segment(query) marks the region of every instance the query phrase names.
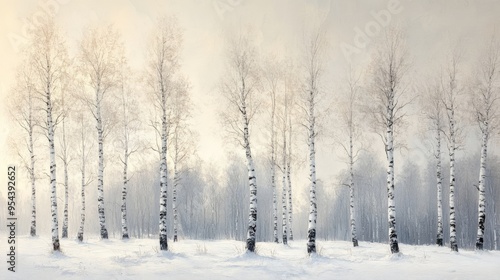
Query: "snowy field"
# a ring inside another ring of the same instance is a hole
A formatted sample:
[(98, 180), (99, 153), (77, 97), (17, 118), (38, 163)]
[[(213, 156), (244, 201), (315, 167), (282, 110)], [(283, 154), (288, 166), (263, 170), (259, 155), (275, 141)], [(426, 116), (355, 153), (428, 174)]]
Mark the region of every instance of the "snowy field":
[[(291, 242), (287, 248), (281, 244), (267, 243), (257, 243), (258, 255), (244, 254), (244, 242), (228, 240), (218, 241), (183, 240), (176, 244), (169, 242), (171, 252), (159, 252), (157, 239), (132, 239), (127, 241), (90, 239), (81, 245), (74, 240), (62, 240), (63, 252), (54, 254), (50, 250), (50, 238), (42, 238), (18, 237), (17, 262), (15, 273), (7, 271), (5, 262), (0, 274), (0, 279), (239, 279), (251, 279), (255, 280), (272, 279), (500, 279), (500, 251), (475, 252), (462, 250), (458, 253), (451, 253), (447, 247), (400, 245), (403, 254), (399, 256), (390, 256), (388, 245), (384, 244), (361, 242), (359, 248), (352, 248), (351, 243), (343, 241), (318, 241), (319, 255), (311, 258), (305, 252), (305, 240)], [(3, 244), (2, 251), (6, 249)]]

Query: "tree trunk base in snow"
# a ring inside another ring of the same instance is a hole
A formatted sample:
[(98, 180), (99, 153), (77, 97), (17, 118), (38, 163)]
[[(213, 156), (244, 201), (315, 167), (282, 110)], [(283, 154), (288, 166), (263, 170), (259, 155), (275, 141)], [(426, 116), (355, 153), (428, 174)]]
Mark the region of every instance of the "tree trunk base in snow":
[(308, 254), (316, 253), (316, 247), (315, 243), (308, 243), (307, 246), (307, 250)]
[(443, 239), (442, 238), (438, 238), (436, 241), (436, 244), (439, 246), (443, 246)]
[(307, 250), (308, 254), (315, 253), (316, 253), (316, 246), (315, 241), (316, 233), (315, 229), (311, 229), (310, 231), (309, 229), (308, 237)]
[(77, 239), (81, 242), (83, 241), (83, 233), (78, 233), (77, 235)]
[(173, 242), (177, 242), (178, 240), (178, 239), (177, 235), (174, 235)]
[(67, 228), (63, 228), (62, 232), (62, 236), (60, 237), (64, 238), (68, 238), (68, 233)]
[(160, 236), (160, 250), (165, 251), (169, 250), (168, 249), (167, 237), (166, 239), (166, 237)]
[(108, 239), (108, 232), (106, 228), (102, 228), (100, 232), (101, 232), (101, 238), (104, 239)]
[(354, 238), (352, 239), (353, 245), (353, 247), (358, 247), (358, 240)]
[(275, 243), (279, 243), (279, 239), (276, 237), (274, 240)]
[(124, 234), (122, 235), (122, 239), (129, 239), (129, 236), (127, 232), (126, 234)]
[(482, 237), (478, 243), (477, 241), (475, 246), (477, 251), (478, 250), (483, 250), (483, 238)]
[(247, 251), (251, 252), (255, 252), (255, 240), (253, 239), (247, 239), (246, 247)]
[(285, 235), (283, 238), (283, 244), (285, 245), (289, 244), (287, 242), (287, 238)]
[(60, 246), (59, 239), (55, 239), (53, 242), (53, 250), (56, 251), (60, 251)]
[(399, 246), (397, 241), (393, 241), (395, 242), (391, 242), (390, 246), (391, 250), (391, 253), (395, 254), (399, 253)]
[(451, 243), (450, 246), (452, 251), (458, 252), (458, 245), (455, 241), (455, 243)]
[(31, 227), (30, 234), (33, 238), (34, 237), (36, 236), (36, 229), (32, 228)]

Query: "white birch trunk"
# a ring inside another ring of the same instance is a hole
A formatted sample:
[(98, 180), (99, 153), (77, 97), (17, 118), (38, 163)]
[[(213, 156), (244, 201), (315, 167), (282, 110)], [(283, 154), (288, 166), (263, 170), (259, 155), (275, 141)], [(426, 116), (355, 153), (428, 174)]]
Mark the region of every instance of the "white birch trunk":
[(36, 188), (35, 184), (36, 180), (35, 175), (35, 157), (34, 153), (33, 134), (33, 127), (34, 129), (33, 118), (32, 97), (30, 93), (29, 100), (28, 126), (29, 142), (30, 164), (29, 174), (31, 183), (31, 189), (32, 191), (31, 198), (32, 208), (31, 215), (30, 236), (36, 236)]
[(52, 223), (51, 227), (52, 239), (53, 251), (60, 251), (59, 235), (58, 230), (58, 221), (57, 198), (56, 165), (56, 158), (54, 140), (54, 126), (52, 112), (53, 107), (52, 106), (51, 93), (49, 87), (51, 85), (47, 85), (46, 97), (47, 113), (47, 122), (48, 136), (50, 156), (50, 172), (51, 194), (51, 213)]
[(249, 122), (246, 109), (246, 105), (244, 96), (244, 83), (243, 85), (243, 89), (241, 93), (242, 97), (242, 110), (241, 110), (243, 121), (244, 128), (243, 133), (245, 149), (249, 182), (250, 198), (249, 212), (249, 216), (247, 234), (246, 249), (251, 252), (255, 252), (256, 233), (257, 211), (257, 188), (256, 181), (254, 164), (251, 152), (249, 137)]
[(97, 194), (98, 200), (98, 215), (100, 227), (100, 235), (102, 239), (108, 239), (108, 233), (106, 227), (105, 219), (104, 198), (103, 184), (104, 164), (104, 153), (103, 149), (104, 135), (101, 113), (101, 100), (99, 91), (99, 87), (96, 91), (96, 117), (98, 137), (98, 185), (97, 183), (98, 190)]
[(87, 157), (85, 131), (84, 127), (83, 114), (80, 119), (81, 121), (81, 203), (80, 220), (80, 224), (77, 235), (77, 239), (81, 242), (83, 241), (85, 221), (86, 216), (85, 211), (86, 211), (85, 206), (85, 190), (87, 185), (86, 176), (86, 165)]
[(476, 243), (476, 250), (483, 250), (484, 240), (485, 219), (486, 213), (486, 203), (485, 190), (486, 168), (487, 153), (488, 135), (488, 123), (486, 120), (481, 127), (482, 133), (481, 153), (480, 168), (478, 190), (479, 194), (478, 205), (478, 225)]
[(273, 238), (275, 243), (279, 243), (278, 234), (278, 226), (277, 201), (276, 182), (275, 175), (276, 177), (275, 170), (275, 160), (274, 147), (274, 143), (272, 146), (271, 175), (271, 185), (273, 193)]
[[(282, 227), (282, 240), (283, 244), (287, 245), (287, 197), (286, 178), (286, 174), (287, 172), (285, 167), (286, 165), (286, 150), (287, 152), (286, 145), (286, 132), (284, 128), (283, 135), (283, 147), (282, 174)], [(284, 125), (285, 129), (286, 125)]]
[(392, 95), (388, 101), (386, 120), (387, 121), (386, 146), (386, 152), (388, 164), (387, 175), (388, 208), (389, 239), (391, 252), (392, 254), (399, 253), (399, 249), (396, 228), (396, 216), (394, 194), (394, 147), (393, 140), (394, 108), (394, 101)]
[(436, 154), (437, 162), (436, 170), (437, 188), (437, 211), (438, 219), (436, 244), (439, 246), (443, 246), (443, 221), (442, 198), (442, 181), (441, 158), (441, 133), (440, 126), (438, 123), (437, 130), (437, 156)]
[(64, 215), (62, 233), (62, 238), (67, 238), (68, 236), (68, 206), (69, 186), (68, 169), (68, 165), (67, 161), (63, 161), (64, 167), (64, 186), (65, 190), (64, 199)]
[(61, 238), (67, 238), (68, 236), (68, 201), (69, 189), (68, 166), (67, 149), (66, 136), (65, 119), (63, 119), (62, 124), (63, 149), (64, 149), (62, 157), (63, 161), (64, 179), (64, 212), (62, 234)]
[(350, 197), (350, 218), (351, 234), (351, 238), (354, 247), (358, 247), (358, 242), (356, 233), (355, 210), (355, 203), (354, 198), (355, 194), (354, 189), (354, 174), (353, 167), (354, 163), (353, 146), (353, 141), (352, 124), (351, 122), (350, 133), (350, 137), (349, 144), (350, 142), (349, 151), (349, 157), (350, 179), (349, 185)]
[(85, 180), (85, 172), (84, 167), (85, 169), (85, 163), (82, 163), (82, 169), (81, 174), (82, 178), (81, 193), (81, 213), (80, 226), (78, 231), (77, 238), (80, 242), (83, 241), (84, 230), (85, 220), (85, 185), (86, 187)]
[(279, 243), (278, 234), (278, 228), (277, 205), (277, 194), (276, 190), (275, 173), (274, 168), (272, 168), (272, 183), (273, 197), (273, 239), (275, 243)]
[(316, 179), (315, 156), (315, 133), (314, 98), (314, 93), (312, 88), (310, 92), (309, 103), (308, 130), (309, 162), (309, 167), (310, 171), (309, 175), (310, 185), (309, 195), (310, 205), (308, 221), (308, 233), (307, 252), (310, 254), (316, 253), (316, 232), (317, 210), (316, 185)]
[(276, 150), (275, 143), (276, 145), (275, 134), (275, 128), (274, 124), (275, 114), (275, 96), (273, 91), (272, 109), (271, 130), (271, 186), (273, 193), (273, 239), (275, 243), (279, 243), (278, 232), (278, 217), (277, 202), (276, 179)]
[[(178, 218), (177, 197), (177, 190), (179, 182), (179, 176), (177, 168), (177, 163), (178, 159), (176, 155), (176, 158), (174, 162), (174, 178), (172, 196), (173, 196), (172, 200), (173, 212), (173, 228), (174, 234), (173, 241), (176, 242), (178, 241)], [(176, 146), (176, 150), (175, 152), (177, 153), (178, 146), (177, 148)]]
[[(128, 143), (127, 134), (125, 134), (126, 139), (125, 140), (124, 158), (123, 162), (124, 166), (123, 173), (123, 182), (122, 193), (121, 216), (122, 239), (128, 239), (129, 237), (128, 231), (127, 214), (127, 187), (129, 179), (128, 178), (128, 156), (129, 158)], [(127, 128), (124, 129), (127, 130)]]
[(450, 246), (453, 251), (458, 251), (458, 246), (456, 236), (455, 204), (455, 160), (456, 142), (455, 129), (454, 108), (451, 108), (449, 114), (450, 136), (450, 147), (449, 151), (450, 161), (450, 191), (449, 196), (450, 218)]
[(161, 145), (160, 172), (160, 203), (159, 226), (159, 232), (160, 250), (168, 250), (167, 231), (167, 123), (166, 100), (166, 90), (164, 89), (163, 80), (161, 83), (161, 96), (162, 116), (161, 139)]

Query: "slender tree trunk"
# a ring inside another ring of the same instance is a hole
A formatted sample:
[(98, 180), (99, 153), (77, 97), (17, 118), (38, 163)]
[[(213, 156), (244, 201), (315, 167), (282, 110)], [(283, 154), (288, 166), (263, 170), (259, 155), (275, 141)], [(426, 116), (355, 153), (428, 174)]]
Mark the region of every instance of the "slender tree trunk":
[(123, 164), (124, 162), (123, 177), (122, 199), (121, 212), (121, 219), (122, 235), (122, 239), (128, 239), (129, 237), (128, 231), (127, 214), (127, 194), (128, 176), (127, 172), (128, 168), (128, 159), (129, 155), (128, 148), (128, 139), (125, 139), (125, 144), (124, 159)]
[(159, 227), (160, 235), (159, 233), (160, 249), (163, 250), (168, 250), (167, 231), (167, 123), (166, 100), (166, 91), (162, 88), (161, 98), (162, 110), (162, 117), (161, 140), (162, 145), (161, 150), (160, 173), (160, 208)]
[(393, 118), (394, 114), (393, 109), (394, 108), (393, 104), (394, 100), (391, 98), (387, 107), (387, 117), (386, 151), (388, 163), (387, 176), (388, 207), (389, 238), (391, 253), (399, 253), (399, 249), (396, 228), (396, 216), (394, 194), (394, 157), (393, 134)]
[(495, 201), (493, 200), (492, 206), (493, 210), (493, 216), (492, 218), (494, 222), (493, 227), (494, 227), (493, 230), (494, 246), (494, 250), (498, 250), (498, 234), (497, 230), (499, 227), (497, 220), (496, 209)]
[(437, 235), (436, 244), (439, 246), (443, 246), (443, 221), (442, 198), (442, 187), (441, 154), (441, 132), (438, 124), (437, 131), (437, 156), (436, 154), (437, 160), (436, 174), (437, 182), (437, 202), (438, 220)]
[[(287, 172), (285, 167), (286, 165), (286, 132), (284, 129), (283, 133), (283, 149), (282, 174), (282, 227), (282, 240), (284, 245), (287, 245), (287, 197), (286, 178), (286, 174)], [(285, 124), (284, 128), (287, 126)]]
[(35, 174), (35, 160), (33, 140), (33, 136), (32, 113), (31, 96), (30, 94), (29, 107), (29, 141), (28, 146), (29, 144), (30, 160), (30, 166), (29, 173), (30, 177), (32, 194), (31, 199), (32, 204), (31, 219), (30, 235), (34, 237), (36, 234), (36, 194), (35, 179), (36, 181)]
[(293, 242), (293, 232), (292, 228), (293, 216), (292, 193), (291, 174), (291, 164), (292, 150), (291, 146), (292, 134), (292, 130), (291, 119), (289, 122), (289, 136), (288, 147), (289, 147), (287, 164), (286, 168), (287, 172), (288, 190), (288, 211), (289, 233), (289, 240)]
[(54, 251), (60, 251), (60, 247), (58, 227), (57, 193), (56, 170), (56, 159), (55, 155), (54, 134), (54, 125), (52, 117), (52, 106), (51, 93), (48, 87), (46, 94), (47, 114), (48, 138), (49, 143), (50, 159), (50, 171), (51, 193), (51, 210), (52, 224), (51, 228), (52, 234), (52, 243)]
[(452, 107), (450, 114), (450, 142), (451, 140), (450, 147), (450, 180), (450, 192), (449, 196), (450, 216), (450, 246), (453, 251), (458, 251), (458, 246), (456, 236), (456, 231), (455, 208), (455, 157), (456, 146), (455, 131), (454, 109)]
[(352, 125), (351, 123), (350, 138), (349, 162), (350, 174), (350, 181), (349, 185), (350, 195), (350, 217), (351, 233), (351, 237), (353, 244), (354, 248), (358, 246), (358, 242), (356, 233), (355, 210), (355, 203), (354, 198), (355, 194), (354, 189), (354, 174), (353, 167), (354, 163), (353, 154), (353, 140), (352, 129)]
[(497, 234), (497, 229), (498, 225), (495, 225), (494, 232), (494, 249), (497, 250), (498, 250), (498, 243), (497, 239), (498, 241), (497, 237), (498, 239)]
[(275, 114), (275, 96), (273, 91), (272, 108), (271, 131), (271, 186), (273, 193), (273, 238), (275, 243), (279, 243), (278, 234), (278, 217), (277, 202), (276, 179), (276, 148), (275, 146), (276, 142), (275, 137), (275, 128), (274, 124)]
[[(64, 166), (64, 185), (65, 189), (64, 200), (65, 205), (64, 206), (64, 216), (62, 232), (62, 238), (68, 238), (68, 203), (69, 189), (68, 168), (68, 164), (66, 158), (63, 162)], [(63, 128), (63, 133), (65, 133), (64, 130)], [(64, 123), (63, 126), (64, 128)]]
[(239, 227), (239, 207), (236, 207), (236, 211), (235, 226), (235, 235), (238, 240), (240, 238), (239, 229), (238, 231)]
[(98, 138), (98, 194), (97, 192), (98, 200), (98, 209), (100, 229), (100, 235), (102, 239), (108, 239), (108, 232), (106, 228), (105, 218), (104, 199), (103, 183), (104, 165), (104, 150), (103, 152), (104, 133), (102, 124), (101, 111), (101, 102), (99, 94), (99, 88), (96, 91), (96, 115)]
[(247, 161), (247, 166), (249, 182), (250, 195), (249, 216), (247, 234), (246, 249), (251, 252), (255, 251), (257, 214), (257, 188), (256, 181), (254, 164), (252, 156), (250, 147), (248, 126), (249, 122), (246, 110), (246, 104), (242, 95), (242, 113), (244, 128), (243, 132), (246, 157)]
[[(176, 158), (174, 162), (174, 174), (173, 195), (173, 199), (172, 197), (173, 205), (173, 226), (174, 234), (173, 241), (176, 242), (178, 241), (178, 218), (177, 197), (177, 191), (179, 180), (179, 176), (177, 168), (177, 155)], [(177, 151), (177, 146), (176, 148), (176, 153)]]
[(77, 238), (81, 243), (83, 240), (84, 231), (85, 219), (85, 188), (86, 184), (85, 171), (85, 164), (86, 166), (85, 160), (86, 162), (85, 155), (85, 143), (84, 145), (82, 141), (82, 150), (81, 181), (81, 218), (79, 230), (78, 231)]
[(64, 175), (64, 212), (62, 234), (62, 238), (68, 238), (68, 198), (69, 190), (68, 167), (68, 154), (66, 138), (66, 133), (65, 118), (63, 118), (62, 123), (62, 138), (63, 151), (62, 156)]
[(275, 170), (274, 150), (274, 146), (273, 146), (272, 150), (272, 154), (271, 175), (271, 184), (273, 192), (273, 235), (274, 241), (275, 243), (279, 243), (278, 236), (278, 224), (277, 203), (277, 195), (276, 188), (275, 175), (276, 177)]
[(81, 217), (80, 226), (77, 234), (77, 238), (81, 243), (83, 240), (85, 220), (85, 188), (87, 184), (86, 181), (86, 162), (87, 158), (85, 136), (83, 117), (82, 115), (81, 124), (81, 146), (82, 150), (81, 161)]
[(485, 221), (486, 211), (485, 183), (486, 175), (486, 167), (488, 136), (488, 122), (483, 123), (482, 132), (481, 154), (480, 167), (479, 179), (478, 190), (479, 194), (478, 205), (478, 224), (476, 244), (476, 250), (483, 250), (484, 238)]
[(309, 124), (308, 129), (308, 134), (309, 139), (308, 143), (309, 149), (309, 165), (310, 171), (309, 175), (310, 183), (310, 188), (309, 192), (310, 198), (310, 205), (308, 223), (308, 234), (307, 251), (309, 254), (316, 253), (316, 232), (317, 210), (316, 187), (316, 179), (315, 156), (315, 133), (314, 100), (314, 93), (311, 89), (309, 100), (309, 115), (308, 120)]

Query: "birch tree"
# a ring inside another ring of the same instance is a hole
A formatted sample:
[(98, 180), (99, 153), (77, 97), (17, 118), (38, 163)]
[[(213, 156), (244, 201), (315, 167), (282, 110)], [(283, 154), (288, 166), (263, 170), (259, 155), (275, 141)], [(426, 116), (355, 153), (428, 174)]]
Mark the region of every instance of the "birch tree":
[(48, 141), (50, 166), (51, 216), (52, 245), (55, 252), (60, 250), (57, 202), (56, 152), (55, 143), (55, 128), (59, 121), (56, 105), (58, 96), (61, 92), (61, 79), (67, 67), (68, 58), (66, 45), (61, 33), (52, 18), (45, 18), (37, 25), (32, 34), (29, 48), (30, 52), (30, 63), (33, 67), (34, 89), (43, 105), (43, 110), (46, 114), (46, 120), (43, 125), (45, 130)]
[[(285, 113), (282, 117), (283, 142), (286, 142), (286, 149), (283, 151), (284, 155), (284, 159), (283, 170), (286, 171), (286, 177), (287, 187), (285, 190), (285, 203), (287, 203), (288, 233), (288, 240), (293, 241), (293, 208), (292, 189), (291, 170), (293, 154), (292, 151), (292, 141), (293, 129), (292, 120), (294, 113), (294, 107), (296, 100), (296, 92), (300, 85), (297, 80), (296, 69), (294, 63), (287, 62), (282, 64), (281, 69), (283, 69), (281, 74), (283, 86), (282, 91), (285, 96), (283, 105), (285, 108)], [(289, 59), (285, 59), (285, 61), (290, 61)]]
[(292, 227), (292, 217), (291, 182), (291, 177), (290, 173), (291, 163), (291, 128), (291, 117), (292, 115), (294, 91), (298, 86), (296, 82), (294, 82), (295, 76), (293, 75), (294, 67), (291, 63), (287, 63), (281, 62), (279, 65), (280, 70), (279, 75), (279, 90), (281, 93), (281, 101), (279, 104), (281, 109), (278, 115), (281, 136), (282, 160), (279, 166), (282, 173), (282, 239), (284, 244), (288, 244), (288, 240), (293, 240)]
[(456, 166), (455, 154), (458, 149), (458, 138), (460, 133), (460, 129), (457, 125), (457, 110), (459, 103), (459, 98), (462, 93), (462, 89), (458, 83), (458, 74), (460, 58), (460, 54), (456, 51), (450, 57), (445, 69), (444, 77), (442, 77), (441, 85), (443, 92), (442, 102), (445, 108), (448, 122), (448, 132), (446, 135), (448, 141), (448, 145), (450, 166), (449, 197), (450, 219), (449, 217), (450, 233), (450, 246), (452, 251), (458, 251), (458, 246), (456, 234), (456, 219), (455, 215), (456, 211), (455, 206), (455, 187), (456, 183), (455, 164)]
[(278, 221), (277, 202), (276, 179), (276, 135), (274, 121), (275, 123), (275, 116), (276, 104), (275, 93), (273, 90), (272, 94), (272, 98), (271, 129), (271, 157), (270, 161), (271, 169), (271, 186), (273, 193), (273, 239), (275, 243), (279, 243), (278, 234)]
[(68, 210), (69, 184), (69, 178), (68, 167), (72, 159), (70, 154), (70, 150), (68, 130), (67, 124), (69, 120), (70, 110), (70, 106), (71, 100), (69, 100), (70, 95), (68, 92), (70, 89), (70, 76), (68, 72), (65, 72), (62, 78), (62, 89), (63, 91), (61, 97), (61, 132), (59, 141), (60, 143), (60, 149), (59, 158), (63, 164), (64, 182), (63, 180), (64, 192), (64, 199), (63, 224), (61, 238), (68, 238), (68, 219), (69, 215)]
[(284, 109), (282, 121), (282, 141), (283, 139), (282, 146), (282, 163), (281, 167), (282, 175), (282, 238), (283, 244), (287, 245), (287, 213), (288, 215), (287, 208), (287, 193), (286, 178), (287, 172), (286, 168), (287, 164), (287, 127), (287, 117), (288, 113), (287, 111), (288, 107), (288, 103), (286, 91), (285, 90), (284, 99)]
[(435, 147), (434, 156), (436, 160), (436, 179), (437, 201), (437, 227), (436, 244), (439, 246), (443, 246), (443, 221), (442, 188), (442, 163), (441, 156), (442, 144), (441, 144), (444, 125), (444, 116), (442, 100), (442, 90), (438, 82), (427, 86), (423, 102), (424, 113), (428, 121), (429, 121), (430, 129), (434, 134), (435, 142)]
[(278, 232), (278, 217), (277, 202), (276, 169), (277, 162), (276, 161), (276, 121), (277, 93), (279, 80), (279, 76), (278, 72), (279, 68), (276, 61), (273, 61), (272, 58), (268, 58), (271, 62), (266, 66), (264, 78), (266, 88), (270, 96), (270, 142), (269, 146), (270, 152), (270, 156), (269, 161), (271, 177), (271, 186), (273, 198), (273, 211), (272, 215), (273, 229), (273, 240), (275, 243), (279, 243)]
[(96, 122), (98, 151), (97, 193), (98, 207), (98, 213), (100, 228), (100, 235), (102, 239), (108, 239), (108, 232), (106, 226), (104, 202), (104, 145), (106, 137), (109, 135), (113, 122), (111, 117), (112, 113), (112, 107), (106, 106), (107, 96), (111, 90), (117, 86), (119, 74), (119, 64), (120, 60), (123, 56), (123, 47), (121, 42), (119, 33), (111, 26), (97, 28), (89, 28), (85, 31), (84, 36), (80, 44), (80, 68), (87, 84), (93, 93), (93, 97), (84, 97)]
[(136, 94), (130, 84), (129, 80), (132, 74), (124, 57), (122, 58), (119, 82), (120, 111), (119, 124), (121, 132), (118, 138), (118, 144), (122, 150), (121, 153), (120, 160), (123, 165), (122, 178), (121, 207), (121, 221), (122, 239), (128, 239), (129, 237), (127, 217), (127, 205), (128, 183), (130, 179), (129, 172), (129, 159), (132, 154), (138, 151), (139, 147), (139, 144), (134, 136), (138, 132), (140, 122), (138, 118), (139, 107), (137, 98), (135, 98)]
[(499, 116), (497, 107), (500, 96), (500, 90), (499, 55), (500, 49), (497, 41), (493, 38), (479, 60), (475, 83), (473, 84), (471, 100), (473, 105), (474, 112), (477, 123), (481, 132), (481, 155), (479, 173), (479, 181), (477, 188), (479, 193), (478, 198), (478, 223), (476, 245), (476, 250), (483, 250), (485, 225), (486, 207), (485, 183), (486, 179), (487, 159), (487, 152), (489, 139), (497, 129), (499, 124)]
[(360, 96), (360, 84), (359, 86), (360, 77), (351, 71), (346, 82), (347, 87), (345, 91), (346, 95), (343, 106), (344, 109), (341, 113), (341, 119), (343, 130), (347, 131), (347, 141), (339, 141), (339, 143), (346, 155), (347, 159), (349, 174), (349, 181), (347, 185), (349, 189), (349, 213), (350, 217), (349, 219), (351, 234), (351, 240), (354, 247), (358, 247), (358, 242), (356, 228), (356, 219), (355, 221), (356, 213), (355, 198), (354, 175), (354, 164), (357, 160), (360, 150), (360, 146), (356, 147), (358, 140), (359, 142), (360, 133), (359, 124), (360, 126), (359, 115), (355, 112), (359, 108)]
[(383, 142), (387, 159), (387, 183), (388, 213), (388, 227), (389, 239), (391, 254), (399, 253), (398, 238), (396, 228), (396, 209), (394, 195), (394, 134), (395, 128), (399, 127), (405, 115), (404, 110), (409, 101), (405, 100), (406, 89), (404, 83), (404, 77), (407, 72), (409, 66), (404, 38), (402, 32), (398, 30), (391, 29), (385, 33), (385, 37), (377, 54), (373, 62), (373, 87), (370, 96), (371, 113), (374, 118), (378, 131), (377, 131)]
[(429, 83), (422, 88), (423, 94), (421, 106), (423, 110), (423, 114), (427, 121), (426, 125), (433, 135), (432, 138), (433, 139), (432, 144), (434, 146), (433, 153), (436, 160), (436, 172), (437, 210), (437, 224), (436, 245), (443, 246), (443, 184), (441, 152), (442, 148), (442, 143), (445, 120), (444, 110), (442, 102), (443, 96), (442, 88), (437, 80)]
[(234, 133), (238, 142), (243, 148), (245, 152), (248, 175), (248, 181), (250, 193), (250, 200), (247, 231), (246, 248), (248, 252), (255, 252), (257, 216), (257, 187), (254, 162), (251, 149), (250, 140), (250, 130), (252, 118), (255, 112), (258, 90), (258, 84), (259, 80), (257, 74), (258, 66), (256, 58), (256, 51), (247, 38), (242, 35), (240, 35), (232, 39), (228, 47), (225, 76), (222, 80), (220, 87), (220, 91), (227, 101), (228, 105), (222, 115), (226, 126), (230, 133)]
[(86, 216), (85, 195), (86, 188), (92, 181), (92, 177), (87, 175), (87, 164), (92, 146), (89, 142), (88, 131), (89, 127), (83, 111), (79, 112), (77, 117), (79, 125), (79, 130), (80, 149), (79, 153), (80, 159), (81, 186), (81, 201), (80, 220), (80, 224), (77, 235), (77, 239), (81, 242), (83, 241), (84, 235), (85, 220)]
[(170, 131), (169, 135), (170, 137), (170, 144), (171, 156), (173, 164), (173, 185), (172, 192), (173, 230), (174, 234), (173, 239), (174, 243), (178, 241), (179, 213), (177, 204), (178, 192), (182, 179), (182, 169), (192, 150), (192, 142), (193, 134), (189, 127), (189, 121), (191, 114), (191, 101), (189, 95), (189, 86), (186, 80), (180, 78), (175, 84), (175, 88), (170, 99), (171, 101), (169, 105), (170, 109), (169, 119)]
[(292, 155), (292, 118), (290, 114), (288, 117), (288, 152), (286, 169), (287, 173), (288, 191), (288, 213), (289, 235), (289, 240), (293, 242), (293, 215), (292, 182), (291, 177)]
[(177, 24), (177, 19), (173, 17), (165, 17), (158, 20), (157, 24), (150, 38), (147, 62), (147, 67), (146, 80), (151, 91), (154, 105), (157, 113), (160, 117), (160, 127), (158, 130), (161, 139), (160, 158), (160, 200), (159, 223), (159, 236), (160, 250), (168, 250), (167, 230), (167, 155), (168, 105), (167, 100), (174, 87), (175, 78), (179, 69), (179, 54), (182, 42), (182, 33)]
[(36, 102), (35, 87), (32, 76), (34, 73), (32, 67), (29, 66), (28, 61), (23, 61), (16, 75), (16, 84), (14, 89), (16, 94), (14, 96), (19, 97), (12, 100), (11, 108), (14, 108), (11, 112), (22, 130), (25, 137), (23, 137), (25, 146), (28, 153), (28, 159), (19, 152), (22, 161), (28, 172), (31, 188), (31, 210), (30, 233), (31, 236), (36, 236), (36, 182), (35, 169), (36, 155), (35, 151), (36, 129), (40, 124), (40, 116), (38, 113)]
[(320, 82), (323, 72), (324, 47), (325, 43), (324, 34), (318, 30), (310, 35), (305, 41), (304, 72), (305, 76), (303, 97), (304, 107), (307, 116), (306, 120), (307, 136), (309, 167), (309, 211), (307, 237), (307, 251), (310, 255), (316, 253), (316, 237), (317, 207), (316, 184), (316, 165), (315, 156), (316, 150), (315, 145), (315, 141), (317, 134), (316, 127), (317, 109), (316, 111), (318, 95), (320, 94)]

